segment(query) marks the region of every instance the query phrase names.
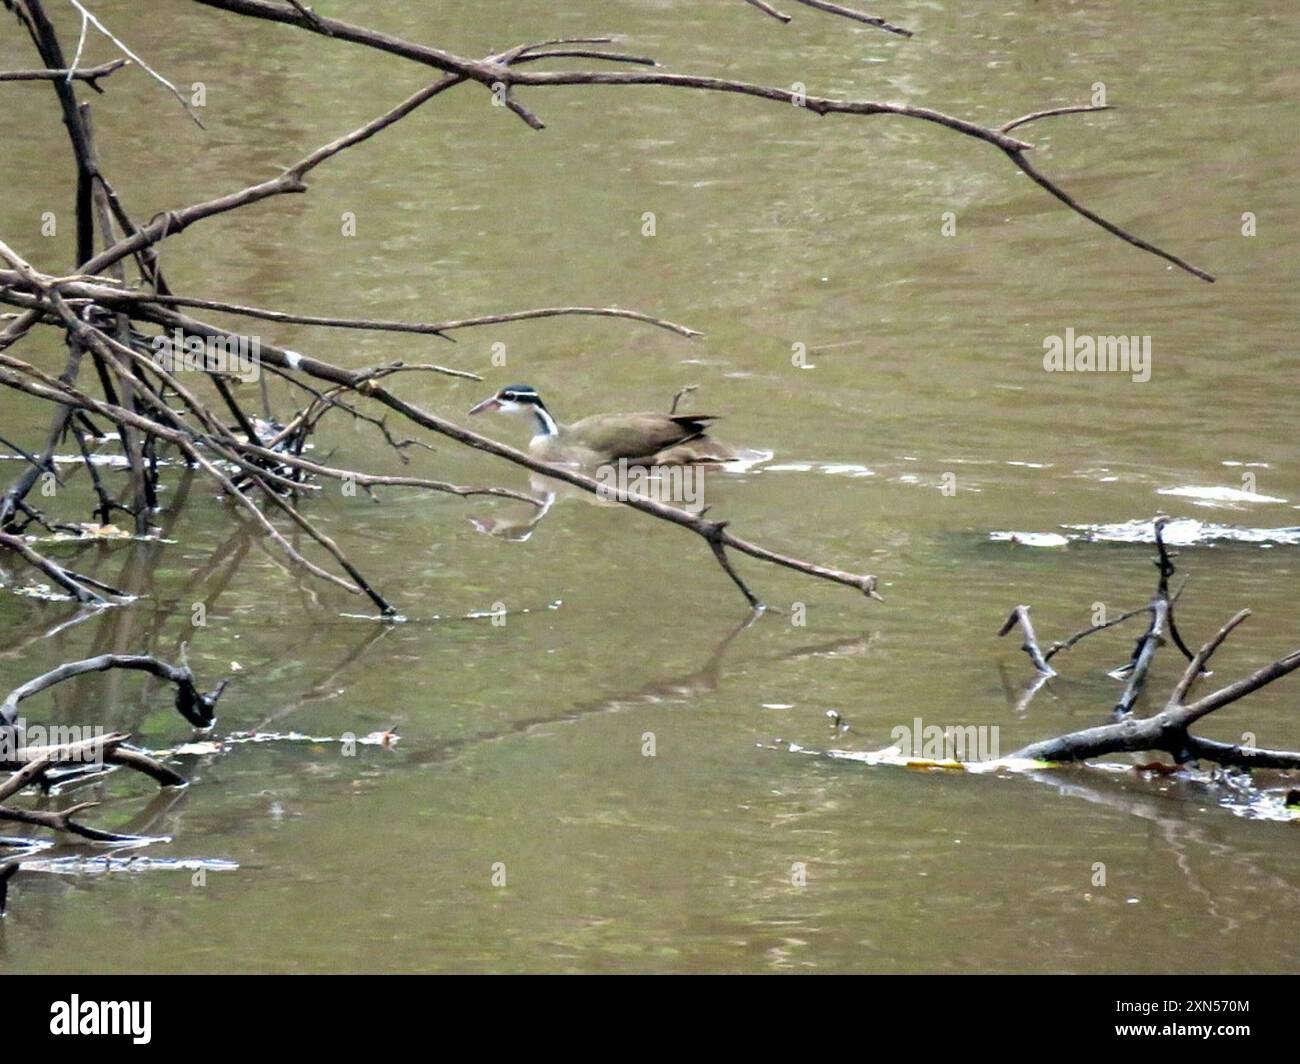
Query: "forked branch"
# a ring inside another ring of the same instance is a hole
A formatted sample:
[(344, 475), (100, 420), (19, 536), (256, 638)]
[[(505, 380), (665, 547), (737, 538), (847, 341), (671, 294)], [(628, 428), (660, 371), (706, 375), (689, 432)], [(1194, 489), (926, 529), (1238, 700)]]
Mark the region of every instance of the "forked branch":
[(171, 664), (151, 655), (102, 654), (94, 657), (65, 663), (32, 679), (12, 690), (0, 705), (0, 725), (13, 727), (17, 718), (17, 708), (20, 702), (51, 687), (81, 675), (114, 669), (146, 672), (175, 685), (175, 707), (182, 717), (195, 727), (208, 728), (215, 723), (215, 707), (229, 680), (222, 680), (211, 692), (201, 693), (188, 666)]
[(28, 745), (24, 723), (17, 717), (18, 706), (26, 699), (77, 676), (113, 669), (147, 672), (176, 686), (175, 703), (178, 712), (195, 727), (208, 728), (215, 722), (214, 708), (227, 682), (223, 680), (211, 692), (201, 693), (187, 665), (173, 665), (151, 655), (104, 655), (63, 664), (14, 688), (0, 705), (0, 768), (13, 773), (0, 784), (0, 820), (37, 826), (99, 842), (131, 841), (133, 837), (81, 824), (75, 817), (99, 803), (83, 802), (61, 810), (26, 809), (4, 804), (31, 786), (47, 786), (49, 773), (65, 765), (81, 769), (107, 765), (127, 768), (149, 776), (164, 787), (183, 787), (188, 782), (178, 772), (145, 752), (126, 746), (129, 736), (123, 733), (102, 734), (53, 745)]
[[(1164, 516), (1153, 521), (1159, 576), (1157, 592), (1149, 606), (1115, 619), (1112, 624), (1140, 612), (1149, 612), (1152, 620), (1134, 650), (1123, 695), (1116, 709), (1117, 721), (1034, 743), (1010, 755), (1015, 758), (1053, 762), (1081, 761), (1121, 752), (1154, 751), (1170, 754), (1178, 764), (1202, 759), (1232, 767), (1300, 769), (1300, 753), (1206, 740), (1190, 733), (1191, 726), (1205, 716), (1300, 668), (1300, 649), (1193, 702), (1186, 701), (1193, 686), (1204, 675), (1210, 658), (1251, 612), (1243, 609), (1231, 618), (1191, 658), (1160, 712), (1142, 719), (1131, 713), (1165, 634), (1173, 631), (1173, 601), (1168, 593), (1168, 581), (1175, 568), (1163, 538)], [(1019, 606), (1008, 627), (1020, 616), (1027, 621), (1027, 608)], [(1101, 630), (1109, 625), (1097, 625), (1075, 638)], [(1034, 641), (1031, 629), (1027, 641)]]
[[(439, 86), (447, 87), (471, 80), (506, 95), (508, 106), (536, 129), (543, 124), (510, 95), (515, 88), (566, 85), (648, 85), (741, 95), (788, 104), (815, 114), (892, 115), (934, 123), (958, 133), (994, 145), (1039, 186), (1075, 212), (1129, 244), (1157, 256), (1209, 283), (1214, 275), (1109, 221), (1083, 204), (1027, 162), (1025, 155), (1034, 145), (1009, 136), (1009, 130), (1047, 116), (1101, 110), (1100, 106), (1059, 107), (1035, 112), (998, 127), (988, 127), (923, 107), (871, 101), (847, 101), (808, 95), (790, 89), (758, 85), (730, 79), (676, 74), (656, 71), (574, 71), (538, 72), (519, 68), (520, 63), (545, 57), (525, 54), (527, 46), (481, 60), (468, 59), (444, 49), (414, 43), (384, 33), (315, 14), (311, 16), (268, 0), (195, 0), (204, 5), (255, 18), (287, 24), (393, 54), (450, 74)], [(796, 0), (805, 5), (880, 26), (898, 34), (908, 32), (825, 0)], [(765, 2), (753, 5), (781, 19), (781, 12)]]

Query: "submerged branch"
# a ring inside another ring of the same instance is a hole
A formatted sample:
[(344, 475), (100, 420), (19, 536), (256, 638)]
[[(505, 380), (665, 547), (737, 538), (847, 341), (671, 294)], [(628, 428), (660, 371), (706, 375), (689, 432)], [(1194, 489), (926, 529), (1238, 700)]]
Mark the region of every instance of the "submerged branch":
[[(1189, 728), (1204, 716), (1245, 697), (1300, 667), (1300, 649), (1189, 704), (1185, 699), (1213, 654), (1250, 614), (1250, 610), (1241, 610), (1194, 654), (1161, 711), (1142, 719), (1130, 714), (1164, 636), (1172, 624), (1173, 608), (1167, 585), (1175, 569), (1162, 535), (1166, 517), (1157, 517), (1153, 523), (1158, 551), (1157, 565), (1159, 576), (1156, 594), (1148, 608), (1153, 616), (1149, 626), (1136, 645), (1125, 690), (1116, 711), (1123, 719), (1033, 743), (1010, 757), (1051, 762), (1083, 761), (1113, 753), (1147, 751), (1169, 753), (1179, 764), (1203, 758), (1230, 767), (1300, 769), (1300, 752), (1267, 750), (1203, 739), (1190, 733)], [(1024, 607), (1018, 607), (1007, 626), (1011, 625)], [(1081, 633), (1080, 637), (1108, 626), (1102, 625)], [(1140, 612), (1132, 611), (1111, 624)]]
[(175, 707), (184, 719), (196, 727), (209, 728), (215, 721), (215, 706), (228, 681), (223, 679), (212, 691), (205, 694), (198, 690), (192, 673), (186, 665), (176, 666), (150, 655), (101, 654), (95, 657), (65, 663), (13, 689), (0, 705), (0, 724), (13, 725), (16, 719), (17, 707), (21, 701), (65, 681), (87, 673), (118, 669), (147, 672), (176, 686)]
[(188, 781), (173, 769), (143, 751), (127, 747), (128, 734), (117, 732), (51, 745), (27, 745), (22, 721), (16, 716), (20, 702), (68, 680), (90, 673), (118, 669), (146, 672), (176, 685), (175, 707), (186, 720), (197, 727), (208, 728), (215, 722), (214, 708), (228, 681), (223, 680), (211, 692), (200, 692), (187, 665), (173, 665), (151, 655), (105, 654), (65, 663), (30, 680), (11, 691), (0, 706), (0, 768), (13, 773), (0, 784), (0, 821), (28, 824), (100, 842), (130, 841), (137, 838), (85, 825), (73, 818), (99, 803), (83, 802), (62, 810), (34, 810), (2, 805), (30, 786), (39, 785), (47, 789), (51, 782), (48, 773), (62, 766), (97, 772), (105, 765), (126, 768), (147, 775), (163, 787), (185, 787)]
[(998, 637), (1004, 636), (1019, 623), (1025, 637), (1022, 647), (1028, 655), (1038, 672), (1046, 677), (1056, 676), (1056, 672), (1048, 663), (1039, 646), (1030, 616), (1030, 607), (1026, 605), (1017, 605), (999, 631)]
[(111, 597), (123, 597), (123, 593), (61, 566), (32, 549), (20, 536), (0, 531), (0, 546), (12, 550), (31, 566), (45, 575), (80, 603), (94, 605), (108, 605)]

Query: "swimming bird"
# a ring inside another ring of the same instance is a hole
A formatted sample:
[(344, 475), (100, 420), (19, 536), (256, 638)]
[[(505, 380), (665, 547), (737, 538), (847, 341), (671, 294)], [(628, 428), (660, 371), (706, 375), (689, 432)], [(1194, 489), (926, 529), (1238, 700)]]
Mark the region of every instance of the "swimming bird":
[(545, 462), (586, 467), (599, 466), (624, 460), (630, 465), (683, 465), (727, 462), (737, 456), (736, 450), (709, 437), (706, 432), (717, 416), (650, 412), (597, 414), (567, 425), (556, 421), (533, 386), (519, 384), (506, 386), (471, 409), (468, 413), (499, 412), (528, 416), (534, 420), (535, 431), (528, 448), (532, 455)]

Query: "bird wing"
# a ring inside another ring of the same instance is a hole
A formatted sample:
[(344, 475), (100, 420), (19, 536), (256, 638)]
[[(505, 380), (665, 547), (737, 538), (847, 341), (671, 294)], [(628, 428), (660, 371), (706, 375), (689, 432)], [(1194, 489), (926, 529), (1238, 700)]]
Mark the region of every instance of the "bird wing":
[(575, 441), (610, 460), (648, 458), (665, 449), (702, 435), (716, 416), (708, 415), (672, 415), (656, 412), (597, 415), (583, 419), (569, 426), (569, 433)]

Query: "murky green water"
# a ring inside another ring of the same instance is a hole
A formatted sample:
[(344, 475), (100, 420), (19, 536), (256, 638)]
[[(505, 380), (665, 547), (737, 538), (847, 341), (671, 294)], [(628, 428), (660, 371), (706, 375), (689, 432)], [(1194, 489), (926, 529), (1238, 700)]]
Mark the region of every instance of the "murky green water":
[[(1059, 208), (993, 150), (919, 122), (814, 117), (775, 105), (650, 88), (553, 88), (521, 94), (550, 126), (537, 134), (466, 86), (313, 174), (311, 191), (212, 220), (168, 243), (163, 259), (177, 291), (314, 313), (429, 320), (556, 304), (617, 304), (674, 318), (708, 334), (694, 342), (630, 322), (569, 318), (460, 333), (460, 343), (299, 328), (266, 330), (267, 339), (349, 366), (432, 359), (484, 374), (484, 384), (412, 375), (400, 393), (455, 417), (500, 384), (529, 381), (561, 416), (663, 406), (682, 385), (700, 385), (692, 404), (726, 414), (724, 439), (775, 453), (768, 467), (708, 479), (706, 501), (742, 535), (814, 560), (879, 574), (886, 603), (743, 560), (743, 573), (771, 604), (806, 606), (806, 626), (772, 613), (741, 632), (745, 606), (695, 537), (631, 513), (563, 497), (525, 540), (479, 531), (522, 519), (518, 505), (385, 490), (382, 505), (329, 492), (310, 512), (411, 620), (377, 629), (360, 600), (291, 572), (200, 480), (169, 479), (168, 543), (59, 548), (83, 570), (147, 596), (137, 604), (59, 628), (74, 611), (10, 594), (28, 575), (11, 568), (0, 596), (0, 673), (5, 689), (59, 661), (113, 649), (175, 656), (183, 640), (203, 680), (240, 670), (221, 705), (221, 729), (357, 736), (396, 725), (401, 742), (345, 757), (329, 742), (254, 743), (185, 761), (194, 786), (152, 806), (150, 787), (114, 779), (99, 820), (174, 836), (149, 856), (237, 861), (196, 887), (188, 872), (18, 876), (0, 938), (8, 970), (1111, 971), (1294, 970), (1300, 882), (1296, 826), (1236, 815), (1221, 788), (1077, 770), (1040, 780), (917, 774), (793, 753), (787, 745), (873, 751), (910, 722), (996, 726), (1003, 754), (1033, 739), (1105, 720), (1131, 636), (1100, 637), (1065, 656), (1065, 674), (1017, 711), (1029, 663), (996, 629), (1016, 602), (1031, 602), (1045, 640), (1086, 625), (1094, 602), (1115, 610), (1142, 604), (1153, 580), (1149, 546), (1077, 541), (1056, 550), (990, 541), (990, 533), (1175, 515), (1249, 529), (1300, 525), (1295, 423), (1296, 5), (896, 2), (879, 12), (919, 32), (910, 42), (804, 10), (785, 28), (744, 3), (333, 3), (329, 12), (472, 55), (528, 40), (616, 31), (672, 68), (924, 104), (989, 123), (1088, 98), (1099, 81), (1118, 110), (1029, 126), (1040, 167), (1108, 216), (1220, 275), (1213, 287), (1176, 272)], [(137, 219), (257, 181), (399, 101), (422, 81), (412, 64), (186, 4), (100, 3), (101, 17), (177, 82), (207, 84), (206, 134), (139, 71), (115, 76), (93, 106), (106, 168)], [(1300, 644), (1295, 546), (1223, 542), (1183, 548), (1183, 630), (1197, 642), (1246, 604), (1257, 614), (1219, 655), (1219, 677), (1240, 675)], [(4, 238), (46, 270), (68, 268), (72, 225), (67, 145), (48, 86), (0, 86)], [(111, 674), (64, 686), (30, 705), (29, 719), (104, 722), (159, 748), (187, 738), (162, 687)], [(1043, 337), (1065, 332), (1151, 336), (1152, 379), (1043, 372)], [(1203, 735), (1300, 747), (1294, 678), (1204, 722)], [(434, 441), (408, 472), (527, 488), (518, 471)], [(400, 468), (373, 429), (336, 419), (317, 441), (338, 465)], [(45, 420), (0, 394), (2, 434), (39, 441)], [(0, 45), (0, 70), (34, 65), (11, 22)], [(51, 334), (15, 353), (61, 367), (60, 342)], [(1176, 488), (1251, 490), (1240, 501), (1161, 493)], [(1152, 701), (1178, 677), (1172, 652), (1154, 670)], [(451, 619), (499, 604), (507, 623)], [(497, 419), (489, 431), (520, 444), (523, 427)], [(45, 210), (58, 212), (60, 236), (39, 236)], [(76, 21), (50, 0), (71, 48)]]

